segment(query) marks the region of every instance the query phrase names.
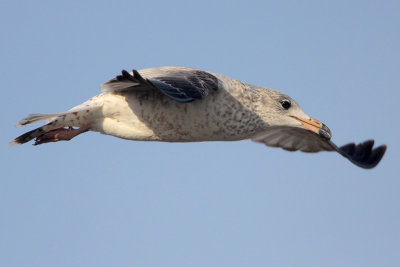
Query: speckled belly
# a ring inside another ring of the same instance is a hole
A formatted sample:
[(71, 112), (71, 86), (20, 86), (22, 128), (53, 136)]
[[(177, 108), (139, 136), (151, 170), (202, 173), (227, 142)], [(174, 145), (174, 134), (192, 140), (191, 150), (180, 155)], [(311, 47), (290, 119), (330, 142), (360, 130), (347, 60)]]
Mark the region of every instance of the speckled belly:
[(127, 139), (138, 140), (178, 142), (213, 141), (230, 141), (246, 139), (252, 136), (257, 130), (257, 121), (258, 117), (253, 113), (245, 108), (231, 96), (221, 96), (217, 94), (211, 97), (201, 100), (188, 103), (181, 103), (168, 98), (156, 91), (148, 92), (135, 92), (123, 94), (113, 94), (105, 95), (103, 110), (104, 120), (98, 124), (99, 126), (97, 130), (103, 133)]

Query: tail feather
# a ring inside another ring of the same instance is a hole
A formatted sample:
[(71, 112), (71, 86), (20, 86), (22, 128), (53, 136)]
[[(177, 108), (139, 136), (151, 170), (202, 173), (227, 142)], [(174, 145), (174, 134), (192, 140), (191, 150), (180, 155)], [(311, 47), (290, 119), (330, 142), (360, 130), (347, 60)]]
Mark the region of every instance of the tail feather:
[(15, 126), (17, 127), (29, 125), (35, 123), (46, 120), (49, 121), (59, 116), (67, 114), (65, 113), (67, 112), (62, 112), (60, 113), (42, 114), (31, 114), (29, 115), (25, 118), (21, 119), (17, 125)]
[[(31, 114), (19, 121), (17, 126), (24, 126), (43, 121), (48, 121), (47, 124), (23, 134), (7, 144), (12, 145), (17, 145), (25, 143), (35, 139), (35, 145), (50, 142), (54, 142), (71, 139), (77, 135), (89, 130), (92, 123), (97, 119), (102, 116), (101, 110), (103, 103), (103, 99), (102, 95), (98, 95), (79, 105), (65, 112), (44, 114)], [(77, 127), (80, 129), (73, 129), (73, 127)]]
[(38, 114), (30, 114), (25, 118), (20, 120), (18, 125), (16, 127), (24, 126), (46, 120), (51, 122), (47, 124), (25, 133), (19, 136), (12, 141), (7, 144), (10, 145), (18, 145), (26, 143), (41, 136), (45, 133), (53, 129), (66, 126), (57, 122), (57, 118), (64, 116), (69, 112), (59, 112), (61, 113)]

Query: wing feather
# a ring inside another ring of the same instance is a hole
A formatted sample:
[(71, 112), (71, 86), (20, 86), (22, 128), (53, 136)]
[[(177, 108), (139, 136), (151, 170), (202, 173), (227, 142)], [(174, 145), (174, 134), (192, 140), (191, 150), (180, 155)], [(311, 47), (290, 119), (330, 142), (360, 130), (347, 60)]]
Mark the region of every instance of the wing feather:
[(138, 71), (133, 70), (132, 75), (123, 69), (122, 74), (100, 86), (102, 92), (115, 92), (129, 90), (159, 90), (170, 98), (180, 102), (189, 102), (206, 97), (211, 91), (218, 91), (218, 78), (207, 72), (193, 69), (175, 68), (169, 68), (167, 72), (161, 68), (155, 68), (152, 72), (147, 69), (145, 79)]
[(382, 145), (373, 149), (374, 140), (369, 140), (357, 145), (353, 143), (338, 147), (331, 141), (312, 132), (301, 128), (284, 126), (279, 126), (277, 127), (271, 127), (262, 133), (252, 138), (252, 141), (264, 144), (271, 147), (280, 147), (289, 151), (295, 151), (299, 150), (305, 152), (336, 151), (356, 165), (363, 168), (368, 169), (374, 168), (381, 160), (386, 150), (386, 146)]
[(280, 147), (286, 150), (291, 151), (295, 151), (299, 150), (303, 152), (333, 151), (334, 149), (327, 140), (323, 138), (316, 134), (304, 129), (293, 127), (279, 126), (271, 127), (267, 130), (252, 139), (254, 141), (259, 143), (263, 143), (268, 146), (275, 147)]

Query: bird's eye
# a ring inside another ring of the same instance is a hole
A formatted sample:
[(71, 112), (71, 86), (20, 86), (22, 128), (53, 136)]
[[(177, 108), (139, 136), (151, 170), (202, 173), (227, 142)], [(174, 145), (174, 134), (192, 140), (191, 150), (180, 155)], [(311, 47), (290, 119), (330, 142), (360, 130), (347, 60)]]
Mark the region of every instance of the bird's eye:
[(287, 100), (283, 100), (282, 102), (281, 100), (281, 104), (283, 108), (287, 110), (288, 109), (291, 107), (291, 102)]

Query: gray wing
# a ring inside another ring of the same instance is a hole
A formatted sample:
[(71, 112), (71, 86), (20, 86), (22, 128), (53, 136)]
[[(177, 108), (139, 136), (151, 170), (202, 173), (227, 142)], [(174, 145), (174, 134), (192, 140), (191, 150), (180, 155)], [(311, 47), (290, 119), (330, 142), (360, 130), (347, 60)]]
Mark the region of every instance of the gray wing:
[(303, 152), (333, 151), (334, 149), (326, 139), (322, 138), (318, 135), (310, 131), (303, 129), (294, 127), (282, 126), (276, 126), (274, 127), (269, 127), (268, 129), (252, 139), (252, 141), (264, 144), (271, 147), (279, 147), (289, 151), (295, 151), (299, 150)]
[(277, 127), (272, 127), (256, 137), (252, 138), (252, 141), (263, 143), (268, 146), (275, 147), (280, 147), (289, 151), (295, 151), (299, 150), (305, 152), (336, 151), (356, 165), (363, 168), (368, 169), (375, 167), (381, 160), (386, 150), (386, 146), (382, 145), (373, 149), (374, 140), (369, 140), (357, 145), (353, 143), (338, 147), (331, 141), (314, 133), (304, 129), (292, 127), (281, 126)]
[(218, 78), (207, 72), (198, 70), (186, 69), (177, 69), (172, 71), (156, 73), (147, 78), (143, 78), (135, 69), (131, 74), (124, 70), (123, 69), (122, 74), (111, 80), (101, 85), (100, 87), (103, 92), (114, 92), (130, 90), (145, 90), (154, 89), (159, 90), (170, 98), (180, 102), (189, 102), (206, 97), (210, 91), (218, 91)]

